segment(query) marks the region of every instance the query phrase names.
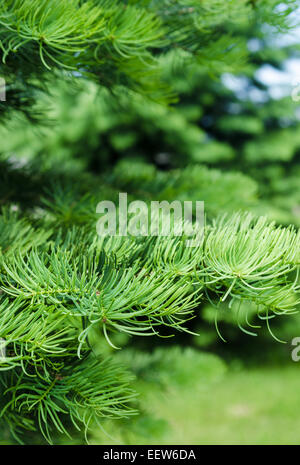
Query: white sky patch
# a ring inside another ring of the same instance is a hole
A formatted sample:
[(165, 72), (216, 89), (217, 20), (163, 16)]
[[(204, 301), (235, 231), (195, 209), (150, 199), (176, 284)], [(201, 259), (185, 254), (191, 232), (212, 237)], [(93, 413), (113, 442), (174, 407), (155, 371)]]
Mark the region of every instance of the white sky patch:
[(256, 73), (256, 78), (264, 84), (269, 87), (269, 92), (270, 96), (274, 99), (279, 99), (288, 95), (289, 95), (294, 87), (300, 84), (300, 59), (291, 59), (286, 61), (283, 67), (283, 70), (281, 71), (267, 64), (258, 69)]
[[(250, 86), (249, 80), (245, 77), (234, 76), (228, 73), (222, 75), (222, 81), (225, 86), (234, 92), (241, 100), (245, 100), (249, 99), (258, 103), (263, 103), (271, 97), (273, 99), (280, 99), (291, 94), (294, 88), (300, 84), (300, 59), (292, 58), (283, 63), (282, 70), (279, 70), (268, 64), (261, 66), (257, 71), (255, 76), (257, 80), (268, 87), (267, 92)], [(278, 34), (278, 31), (270, 34), (269, 43), (271, 47), (282, 47), (300, 44), (300, 8), (290, 15), (290, 23), (299, 26), (288, 32), (283, 34)], [(255, 53), (261, 48), (262, 44), (259, 39), (253, 38), (248, 41), (248, 47), (249, 51)], [(279, 6), (279, 10), (283, 11), (286, 7), (284, 2)]]

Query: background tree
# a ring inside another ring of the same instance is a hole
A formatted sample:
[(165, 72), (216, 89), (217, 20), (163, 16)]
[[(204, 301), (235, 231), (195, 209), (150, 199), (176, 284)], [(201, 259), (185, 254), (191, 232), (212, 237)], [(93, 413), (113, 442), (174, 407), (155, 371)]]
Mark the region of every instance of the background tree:
[[(105, 358), (104, 341), (112, 348), (126, 344), (129, 337), (157, 335), (170, 336), (175, 330), (185, 333), (191, 332), (189, 320), (200, 312), (204, 302), (215, 307), (215, 326), (224, 305), (238, 319), (238, 326), (251, 334), (251, 315), (256, 314), (272, 333), (270, 322), (277, 314), (293, 314), (298, 304), (299, 232), (287, 223), (295, 222), (295, 200), (286, 208), (280, 200), (280, 174), (297, 151), (296, 119), (292, 117), (282, 129), (282, 115), (290, 114), (289, 101), (279, 115), (271, 100), (264, 106), (254, 105), (251, 99), (242, 99), (219, 82), (223, 73), (244, 73), (251, 88), (259, 85), (255, 79), (255, 70), (269, 50), (265, 43), (249, 58), (249, 40), (254, 37), (263, 40), (266, 24), (281, 31), (288, 27), (288, 16), (298, 3), (294, 1), (287, 2), (283, 11), (279, 1), (252, 2), (232, 0), (224, 5), (218, 1), (108, 1), (4, 0), (0, 7), (1, 72), (7, 83), (7, 102), (1, 102), (2, 117), (1, 176), (0, 198), (3, 208), (0, 220), (1, 273), (0, 328), (8, 356), (1, 361), (1, 427), (19, 441), (33, 442), (37, 430), (51, 443), (53, 434), (85, 429), (104, 418), (130, 418), (136, 411), (135, 397), (125, 356)], [(207, 217), (204, 242), (196, 248), (186, 248), (185, 237), (97, 237), (95, 227), (97, 219), (96, 206), (101, 199), (117, 200), (119, 192), (126, 190), (132, 199), (205, 200)], [(260, 202), (260, 173), (256, 176), (257, 149), (271, 163), (265, 175), (275, 184), (261, 191), (265, 198)], [(284, 145), (276, 161), (268, 153), (266, 138), (279, 136), (281, 141), (286, 131), (294, 137), (288, 149)], [(242, 211), (265, 212), (272, 203), (270, 218), (286, 223), (286, 227)], [(142, 374), (153, 361), (140, 362)], [(273, 136), (263, 131), (271, 125)], [(208, 357), (206, 365), (217, 363)]]

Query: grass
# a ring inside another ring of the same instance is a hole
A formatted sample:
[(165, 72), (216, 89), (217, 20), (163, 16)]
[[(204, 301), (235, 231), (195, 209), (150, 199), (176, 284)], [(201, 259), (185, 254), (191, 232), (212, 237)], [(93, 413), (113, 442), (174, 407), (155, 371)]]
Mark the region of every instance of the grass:
[(100, 431), (95, 431), (92, 444), (137, 444), (176, 445), (231, 444), (241, 445), (254, 444), (300, 444), (300, 408), (299, 403), (300, 381), (300, 365), (294, 362), (289, 362), (289, 364), (281, 367), (241, 368), (231, 368), (221, 377), (205, 384), (197, 375), (189, 385), (172, 387), (166, 390), (161, 390), (155, 385), (144, 385), (142, 395), (144, 408), (153, 413), (155, 419), (141, 417), (136, 420), (134, 428), (130, 430), (125, 426), (123, 433), (116, 429), (115, 424), (106, 425), (107, 430), (115, 440), (110, 439)]

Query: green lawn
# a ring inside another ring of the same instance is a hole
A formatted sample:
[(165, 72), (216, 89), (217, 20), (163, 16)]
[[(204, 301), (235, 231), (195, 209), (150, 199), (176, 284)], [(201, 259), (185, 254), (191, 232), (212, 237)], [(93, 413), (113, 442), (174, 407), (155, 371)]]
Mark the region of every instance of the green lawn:
[(205, 384), (199, 379), (195, 378), (194, 382), (188, 386), (178, 386), (163, 392), (154, 385), (144, 387), (142, 395), (144, 408), (152, 412), (157, 420), (137, 419), (135, 423), (135, 432), (129, 431), (125, 428), (126, 434), (120, 435), (112, 425), (106, 425), (106, 431), (115, 438), (115, 442), (97, 430), (91, 443), (98, 444), (192, 444), (300, 444), (300, 364), (290, 362), (289, 366), (238, 370), (230, 369), (218, 380)]

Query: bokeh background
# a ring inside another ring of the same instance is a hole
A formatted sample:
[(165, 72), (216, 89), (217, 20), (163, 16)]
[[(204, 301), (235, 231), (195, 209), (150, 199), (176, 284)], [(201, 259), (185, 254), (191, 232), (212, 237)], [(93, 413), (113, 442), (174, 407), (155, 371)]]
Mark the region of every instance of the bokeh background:
[[(181, 56), (164, 56), (164, 80), (171, 80), (180, 99), (169, 108), (132, 92), (113, 93), (88, 81), (74, 79), (74, 87), (57, 78), (49, 95), (42, 94), (36, 105), (36, 112), (48, 116), (40, 121), (29, 121), (22, 114), (0, 129), (1, 149), (1, 173), (0, 194), (3, 199), (30, 205), (42, 182), (44, 187), (43, 202), (61, 224), (79, 224), (96, 219), (95, 206), (102, 199), (116, 200), (119, 192), (128, 192), (131, 199), (150, 200), (204, 200), (207, 218), (226, 212), (249, 211), (284, 225), (300, 226), (300, 44), (299, 11), (291, 15), (291, 30), (282, 32), (268, 25), (237, 31), (250, 52), (249, 60), (241, 62), (239, 71), (234, 74), (225, 71), (216, 77), (209, 68), (193, 65), (183, 69), (180, 65)], [(243, 304), (243, 309), (229, 309), (225, 303), (218, 310), (218, 331), (215, 324), (215, 307), (213, 303), (199, 307), (196, 318), (189, 323), (189, 330), (200, 335), (181, 333), (172, 338), (142, 338), (113, 335), (113, 342), (123, 350), (115, 351), (104, 343), (94, 343), (97, 351), (111, 354), (135, 373), (140, 414), (132, 421), (105, 421), (102, 429), (95, 425), (89, 439), (92, 444), (300, 444), (300, 438), (300, 364), (291, 359), (292, 339), (300, 335), (300, 320), (298, 315), (273, 319), (271, 332), (249, 304)], [(5, 178), (10, 172), (15, 182), (12, 191), (7, 193)], [(70, 439), (59, 437), (57, 443), (81, 443), (81, 438)], [(42, 206), (34, 212), (38, 216), (44, 214)]]

